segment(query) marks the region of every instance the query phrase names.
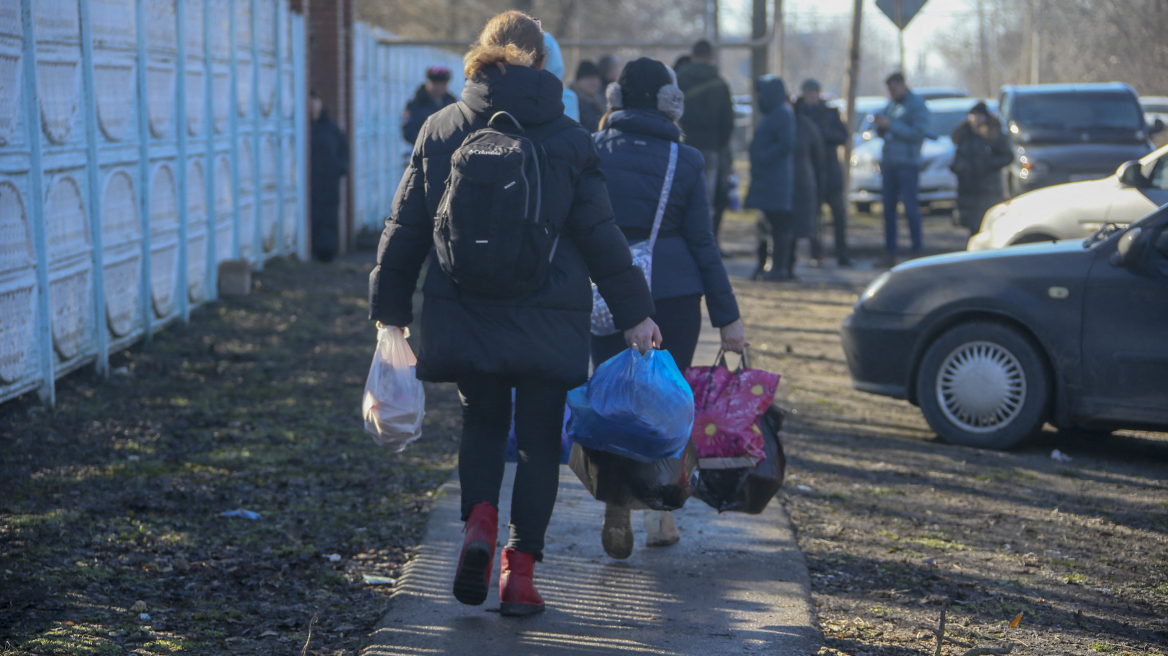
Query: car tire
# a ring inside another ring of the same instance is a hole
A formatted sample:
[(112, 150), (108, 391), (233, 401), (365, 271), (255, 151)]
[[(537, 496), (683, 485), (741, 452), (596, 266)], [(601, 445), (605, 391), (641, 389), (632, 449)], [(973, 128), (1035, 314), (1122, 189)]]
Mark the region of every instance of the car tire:
[(959, 325), (942, 334), (926, 350), (918, 370), (916, 389), (920, 408), (927, 422), (940, 438), (951, 444), (990, 449), (1008, 449), (1040, 431), (1050, 412), (1051, 385), (1040, 348), (1018, 330), (997, 322), (978, 321)]
[(858, 213), (867, 214), (871, 213), (871, 207), (872, 203), (868, 202), (857, 202), (856, 205), (856, 209)]

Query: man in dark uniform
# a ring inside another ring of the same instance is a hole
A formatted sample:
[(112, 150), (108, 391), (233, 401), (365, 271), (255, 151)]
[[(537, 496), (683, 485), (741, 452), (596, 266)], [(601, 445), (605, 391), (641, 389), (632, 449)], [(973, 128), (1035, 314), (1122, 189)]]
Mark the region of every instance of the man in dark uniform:
[(330, 118), (322, 100), (313, 90), (310, 94), (311, 138), (310, 183), (311, 189), (311, 241), (314, 258), (324, 262), (330, 262), (339, 250), (339, 228), (340, 178), (347, 175), (349, 170), (349, 150), (346, 136)]
[(848, 266), (852, 265), (846, 242), (846, 206), (844, 199), (843, 179), (838, 148), (843, 146), (849, 137), (847, 129), (841, 119), (837, 109), (827, 106), (820, 97), (820, 85), (815, 79), (807, 79), (802, 85), (802, 97), (798, 99), (796, 106), (798, 112), (804, 114), (816, 124), (825, 145), (826, 189), (825, 199), (831, 210), (833, 223), (833, 233), (836, 256), (839, 266)]
[(415, 142), (422, 126), (429, 117), (441, 109), (457, 101), (455, 97), (447, 91), (448, 85), (451, 78), (451, 73), (449, 69), (439, 66), (435, 66), (428, 69), (426, 73), (427, 81), (418, 87), (412, 100), (408, 102), (401, 119), (403, 139), (412, 146)]
[(710, 43), (704, 39), (696, 42), (691, 51), (690, 62), (677, 71), (678, 85), (685, 95), (685, 112), (679, 122), (685, 135), (686, 143), (700, 150), (704, 159), (708, 198), (713, 202), (716, 198), (720, 180), (728, 173), (728, 162), (723, 162), (724, 152), (728, 152), (729, 144), (734, 127), (735, 115), (729, 84), (720, 76), (715, 63), (715, 54)]

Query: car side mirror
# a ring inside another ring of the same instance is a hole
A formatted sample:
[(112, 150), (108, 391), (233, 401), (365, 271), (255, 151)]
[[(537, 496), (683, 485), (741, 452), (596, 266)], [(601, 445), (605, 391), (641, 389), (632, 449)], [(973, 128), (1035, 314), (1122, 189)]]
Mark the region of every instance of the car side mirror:
[(1137, 188), (1142, 188), (1148, 186), (1148, 180), (1143, 174), (1139, 161), (1134, 160), (1123, 163), (1117, 170), (1116, 174), (1120, 183), (1126, 186)]
[(1138, 261), (1142, 252), (1144, 244), (1140, 239), (1142, 232), (1142, 228), (1134, 228), (1129, 230), (1120, 239), (1116, 246), (1116, 250), (1111, 256), (1110, 261), (1113, 266), (1125, 268), (1130, 267)]
[(1149, 134), (1155, 134), (1160, 132), (1165, 129), (1165, 125), (1162, 119), (1156, 118), (1153, 124), (1149, 130)]

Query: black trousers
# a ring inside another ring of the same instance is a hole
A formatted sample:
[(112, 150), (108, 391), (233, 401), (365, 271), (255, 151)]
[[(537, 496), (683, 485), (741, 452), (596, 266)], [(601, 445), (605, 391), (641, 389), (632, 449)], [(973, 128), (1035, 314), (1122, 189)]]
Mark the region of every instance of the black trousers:
[(846, 236), (847, 218), (843, 190), (828, 192), (826, 201), (831, 211), (835, 254), (840, 263), (850, 259)]
[[(701, 327), (701, 294), (695, 294), (671, 298), (655, 300), (656, 313), (652, 318), (659, 327), (663, 338), (662, 349), (669, 351), (681, 371), (691, 366)], [(626, 349), (623, 332), (607, 336), (592, 336), (592, 362), (595, 367)]]
[(541, 561), (545, 534), (557, 497), (561, 447), (562, 422), (568, 387), (562, 383), (529, 377), (509, 377), (482, 374), (469, 376), (457, 382), (462, 406), (463, 428), (459, 460), (462, 520), (468, 519), (472, 507), (485, 501), (497, 508), (505, 469), (506, 446), (512, 415), (511, 389), (515, 389), (514, 419), (518, 446), (518, 464), (512, 495), (509, 548), (532, 554)]
[[(764, 276), (770, 279), (787, 279), (793, 277), (793, 270), (795, 250), (795, 242), (793, 226), (793, 217), (791, 211), (781, 212), (774, 212), (768, 211), (763, 213), (770, 226), (771, 237), (770, 252), (772, 259), (771, 271)], [(757, 273), (762, 274), (768, 256), (768, 246), (766, 238), (760, 234), (760, 240), (757, 253), (758, 263)]]

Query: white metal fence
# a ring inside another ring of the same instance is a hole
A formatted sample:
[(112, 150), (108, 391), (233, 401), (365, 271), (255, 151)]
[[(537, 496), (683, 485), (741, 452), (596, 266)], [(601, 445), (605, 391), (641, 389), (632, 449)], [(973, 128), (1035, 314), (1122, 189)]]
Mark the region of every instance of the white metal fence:
[(412, 146), (404, 141), (401, 132), (401, 114), (419, 86), (425, 79), (425, 70), (434, 65), (449, 67), (452, 74), (449, 91), (458, 98), (463, 84), (462, 56), (440, 48), (425, 46), (391, 45), (395, 36), (385, 30), (362, 23), (354, 25), (352, 83), (354, 125), (352, 175), (354, 202), (354, 221), (357, 231), (366, 230), (380, 231), (399, 183)]
[(303, 254), (306, 198), (304, 18), (289, 11), (286, 0), (0, 0), (0, 402), (34, 389), (52, 403), (55, 379), (90, 362), (108, 372), (108, 353), (143, 338), (176, 319), (186, 320), (192, 307), (216, 296), (218, 262), (244, 257), (260, 268), (266, 258), (294, 252)]

